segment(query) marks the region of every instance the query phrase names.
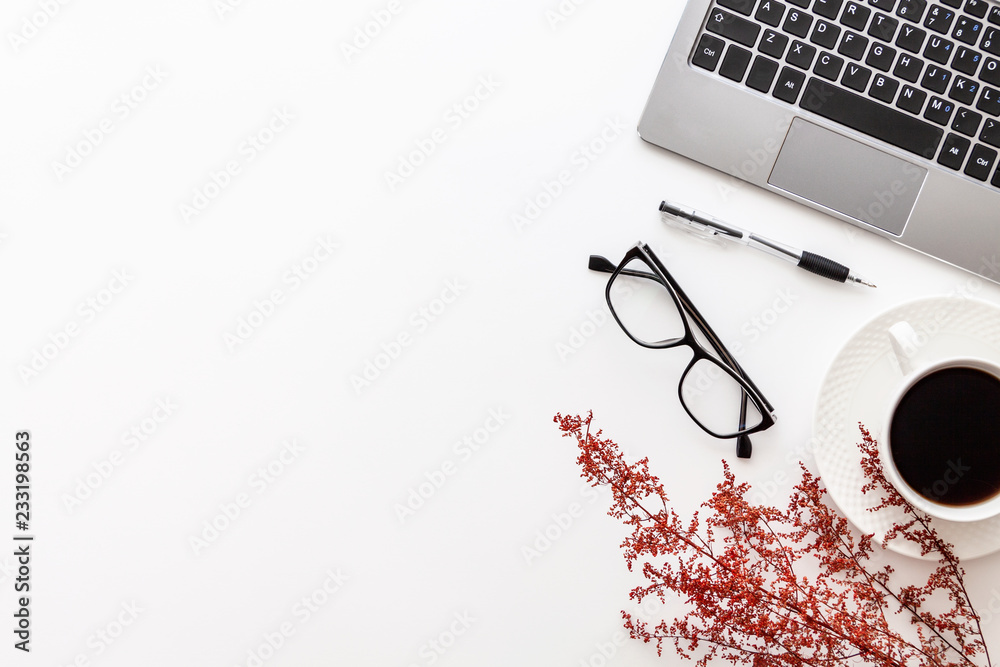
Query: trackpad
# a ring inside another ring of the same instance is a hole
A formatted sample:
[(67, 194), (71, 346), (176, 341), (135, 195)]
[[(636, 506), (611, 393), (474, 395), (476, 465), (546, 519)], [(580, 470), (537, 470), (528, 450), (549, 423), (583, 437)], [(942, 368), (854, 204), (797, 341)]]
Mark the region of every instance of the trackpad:
[(768, 181), (771, 185), (896, 235), (901, 234), (927, 174), (926, 169), (796, 117), (791, 125)]

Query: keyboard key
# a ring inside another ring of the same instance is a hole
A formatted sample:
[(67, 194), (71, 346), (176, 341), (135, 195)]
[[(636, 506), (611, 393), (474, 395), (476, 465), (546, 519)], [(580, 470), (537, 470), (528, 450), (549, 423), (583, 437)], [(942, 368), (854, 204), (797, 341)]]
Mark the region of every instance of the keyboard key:
[(813, 6), (813, 12), (823, 17), (830, 19), (836, 19), (839, 14), (841, 8), (844, 0), (816, 0)]
[(922, 47), (927, 33), (923, 30), (914, 26), (905, 23), (900, 31), (895, 45), (912, 53), (919, 53)]
[(772, 95), (777, 98), (792, 104), (796, 102), (801, 91), (805, 80), (805, 73), (787, 66), (782, 68), (774, 88)]
[(799, 37), (807, 37), (813, 21), (813, 17), (808, 13), (793, 8), (787, 15), (783, 25), (784, 31)]
[(896, 51), (891, 47), (876, 42), (872, 46), (865, 63), (882, 71), (886, 72), (890, 69), (895, 58)]
[(955, 108), (954, 103), (938, 97), (933, 96), (928, 104), (924, 114), (925, 118), (945, 127), (951, 122), (951, 118)]
[(1000, 24), (1000, 7), (994, 6), (989, 11), (987, 20), (991, 23), (996, 24)]
[(891, 104), (899, 87), (900, 83), (894, 79), (878, 74), (873, 78), (871, 87), (868, 93), (873, 97), (887, 103)]
[(946, 91), (951, 78), (951, 73), (943, 68), (933, 65), (927, 68), (921, 81), (921, 86), (938, 93), (943, 93)]
[(982, 41), (980, 45), (983, 50), (995, 55), (1000, 55), (1000, 28), (989, 26), (985, 28)]
[(738, 12), (748, 17), (752, 11), (756, 0), (718, 0), (718, 4)]
[(924, 51), (924, 56), (941, 64), (947, 64), (952, 54), (954, 45), (953, 42), (937, 36), (931, 36)]
[(953, 68), (969, 75), (974, 75), (978, 69), (982, 58), (980, 53), (961, 45), (957, 50), (955, 57), (951, 64)]
[(843, 77), (841, 81), (845, 86), (850, 88), (859, 92), (865, 92), (872, 73), (870, 69), (851, 63), (850, 62), (845, 70)]
[(748, 67), (752, 56), (751, 52), (736, 45), (730, 45), (719, 69), (719, 74), (724, 77), (738, 82), (742, 80), (745, 73)]
[(809, 7), (811, 0), (788, 0), (793, 4), (801, 8), (805, 9)]
[(804, 109), (814, 112), (823, 117), (907, 151), (929, 158), (933, 157), (944, 133), (942, 129), (859, 95), (844, 90), (816, 78), (809, 78), (800, 105)]
[(997, 172), (995, 172), (993, 177), (990, 184), (996, 187), (1000, 187), (1000, 168), (998, 168)]
[(767, 24), (773, 27), (777, 27), (780, 23), (784, 13), (786, 6), (780, 2), (773, 0), (763, 0), (754, 16), (757, 20)]
[(982, 89), (976, 108), (981, 111), (995, 117), (1000, 116), (1000, 91), (985, 85)]
[(914, 83), (918, 80), (924, 64), (922, 60), (905, 54), (901, 54), (893, 71), (893, 75), (910, 82)]
[(816, 48), (795, 39), (792, 43), (785, 61), (804, 70), (810, 69), (817, 50)]
[(869, 35), (886, 42), (891, 42), (894, 37), (899, 24), (898, 20), (884, 14), (876, 12), (870, 24), (868, 31)]
[(760, 31), (760, 26), (752, 22), (720, 9), (716, 8), (710, 12), (710, 19), (706, 27), (709, 31), (730, 39), (746, 46), (752, 47), (756, 41)]
[(948, 33), (956, 16), (955, 12), (941, 5), (933, 5), (928, 13), (923, 25), (928, 28), (943, 35)]
[(869, 4), (877, 8), (887, 12), (891, 12), (895, 5), (895, 0), (869, 0)]
[(948, 94), (949, 97), (959, 102), (970, 105), (974, 102), (976, 95), (979, 91), (979, 84), (974, 80), (969, 79), (963, 76), (955, 76)]
[(977, 132), (982, 119), (982, 115), (965, 108), (959, 108), (956, 113), (951, 129), (971, 137), (975, 136)]
[(714, 71), (720, 60), (726, 43), (723, 40), (708, 34), (703, 34), (695, 50), (692, 60), (693, 64), (710, 71)]
[(836, 81), (839, 77), (845, 61), (841, 58), (832, 54), (824, 52), (819, 57), (814, 69), (814, 73), (831, 81)]
[(814, 26), (812, 33), (809, 38), (811, 42), (827, 49), (834, 49), (841, 33), (841, 27), (823, 20), (818, 20)]
[(979, 138), (982, 141), (996, 147), (1000, 147), (1000, 121), (988, 118), (986, 120)]
[(755, 59), (746, 80), (746, 85), (754, 89), (764, 93), (768, 92), (778, 70), (778, 63), (766, 57), (758, 55)]
[(957, 40), (970, 45), (975, 45), (982, 33), (982, 23), (975, 21), (967, 16), (960, 16), (955, 25), (952, 35)]
[(865, 37), (849, 31), (845, 31), (837, 51), (842, 55), (858, 60), (862, 58), (867, 48), (869, 40)]
[(997, 157), (997, 150), (976, 143), (972, 151), (964, 173), (977, 179), (985, 182), (989, 176)]
[(938, 159), (938, 163), (955, 170), (960, 169), (968, 152), (971, 143), (968, 139), (952, 133), (947, 136)]
[(926, 7), (926, 0), (901, 0), (899, 5), (896, 11), (896, 15), (915, 23), (920, 22)]
[(961, 8), (963, 4), (963, 0), (941, 0), (942, 3), (954, 8)]
[(1000, 86), (1000, 61), (993, 58), (986, 58), (985, 62), (979, 74), (979, 78), (986, 83)]
[(852, 1), (845, 6), (840, 22), (859, 31), (864, 31), (871, 13), (871, 9)]
[(765, 31), (758, 48), (763, 53), (778, 59), (782, 58), (790, 38), (786, 36), (769, 29)]
[(988, 3), (984, 0), (967, 0), (964, 7), (964, 12), (981, 19), (985, 17), (990, 7)]
[(896, 106), (904, 110), (914, 114), (920, 114), (927, 97), (927, 93), (922, 90), (906, 85), (901, 92), (897, 101)]

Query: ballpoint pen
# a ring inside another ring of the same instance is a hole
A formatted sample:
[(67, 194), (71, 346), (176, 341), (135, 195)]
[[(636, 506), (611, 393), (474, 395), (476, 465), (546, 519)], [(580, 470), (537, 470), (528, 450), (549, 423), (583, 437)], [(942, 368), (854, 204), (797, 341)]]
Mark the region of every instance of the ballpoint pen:
[(794, 263), (800, 268), (832, 280), (876, 287), (875, 285), (853, 272), (847, 267), (820, 255), (788, 246), (722, 221), (710, 215), (670, 201), (662, 201), (659, 209), (664, 214), (664, 219), (700, 236), (707, 237), (714, 237), (749, 246)]

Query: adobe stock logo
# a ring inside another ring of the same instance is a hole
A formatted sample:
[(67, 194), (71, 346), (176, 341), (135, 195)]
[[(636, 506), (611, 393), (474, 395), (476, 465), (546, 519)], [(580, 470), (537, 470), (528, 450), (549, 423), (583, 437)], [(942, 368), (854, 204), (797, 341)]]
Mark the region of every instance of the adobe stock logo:
[(80, 319), (72, 318), (55, 331), (48, 334), (46, 342), (31, 351), (31, 356), (29, 362), (20, 364), (17, 368), (18, 375), (25, 385), (37, 378), (43, 371), (69, 348), (73, 340), (78, 336), (107, 309), (132, 282), (134, 278), (125, 268), (113, 271), (111, 279), (107, 282), (106, 286), (80, 302), (76, 311)]
[(289, 127), (296, 117), (284, 107), (273, 109), (270, 117), (255, 131), (247, 135), (238, 146), (237, 154), (225, 162), (222, 168), (210, 170), (208, 178), (204, 179), (201, 185), (195, 187), (189, 200), (181, 202), (178, 206), (178, 212), (185, 223), (190, 224), (200, 215), (229, 188), (237, 177), (244, 172), (245, 168), (262, 154)]
[(16, 53), (32, 39), (60, 13), (63, 6), (69, 4), (70, 0), (39, 0), (39, 9), (28, 16), (23, 17), (18, 32), (8, 32), (8, 40), (12, 49)]
[(163, 71), (159, 65), (146, 66), (139, 81), (115, 98), (106, 114), (100, 120), (81, 131), (82, 138), (70, 143), (65, 149), (62, 161), (54, 160), (51, 165), (53, 173), (60, 182), (81, 166), (115, 131), (125, 121), (161, 86), (168, 76), (167, 72)]

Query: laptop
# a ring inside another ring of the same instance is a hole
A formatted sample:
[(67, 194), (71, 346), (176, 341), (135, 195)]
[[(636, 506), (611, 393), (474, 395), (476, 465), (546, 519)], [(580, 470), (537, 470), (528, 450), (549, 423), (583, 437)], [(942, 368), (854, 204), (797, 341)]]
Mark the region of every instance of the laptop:
[(642, 139), (976, 274), (1000, 282), (1000, 5), (982, 0), (688, 0), (637, 128)]

